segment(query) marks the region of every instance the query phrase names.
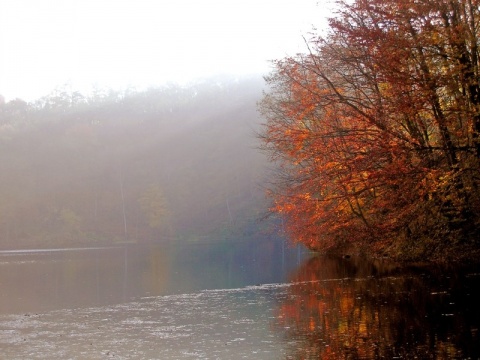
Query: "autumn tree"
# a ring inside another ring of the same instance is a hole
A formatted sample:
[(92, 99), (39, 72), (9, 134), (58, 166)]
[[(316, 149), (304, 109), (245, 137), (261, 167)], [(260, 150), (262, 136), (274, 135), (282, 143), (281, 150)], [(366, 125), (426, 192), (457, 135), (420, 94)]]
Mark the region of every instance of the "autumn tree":
[(381, 253), (411, 250), (409, 256), (440, 254), (444, 247), (461, 242), (475, 247), (480, 207), (478, 196), (480, 141), (480, 101), (478, 43), (480, 12), (478, 0), (444, 0), (437, 2), (422, 0), (358, 0), (352, 3), (340, 1), (336, 17), (330, 20), (330, 33), (324, 37), (314, 37), (307, 42), (307, 52), (275, 62), (275, 70), (267, 79), (271, 89), (259, 106), (267, 122), (261, 136), (266, 150), (279, 165), (277, 180), (270, 193), (273, 200), (272, 210), (287, 217), (287, 229), (295, 240), (315, 249), (330, 249), (348, 246)]

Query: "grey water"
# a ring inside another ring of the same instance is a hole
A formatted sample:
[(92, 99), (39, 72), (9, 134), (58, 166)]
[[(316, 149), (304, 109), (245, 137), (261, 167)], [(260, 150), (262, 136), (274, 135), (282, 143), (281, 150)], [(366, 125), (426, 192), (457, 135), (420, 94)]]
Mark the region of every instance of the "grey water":
[(300, 264), (309, 254), (300, 247), (293, 248), (283, 240), (272, 238), (270, 239), (249, 239), (245, 241), (198, 243), (127, 245), (97, 248), (51, 249), (0, 251), (0, 314), (13, 313), (31, 313), (69, 308), (88, 307), (123, 303), (143, 297), (190, 293), (202, 290), (236, 288), (257, 284), (285, 282), (292, 270)]
[(422, 358), (449, 359), (480, 359), (479, 325), (480, 266), (401, 266), (386, 260), (315, 256), (299, 248), (292, 248), (277, 239), (258, 239), (253, 241), (220, 244), (158, 245), (131, 245), (94, 249), (58, 249), (54, 251), (0, 252), (0, 358), (11, 359), (362, 359)]

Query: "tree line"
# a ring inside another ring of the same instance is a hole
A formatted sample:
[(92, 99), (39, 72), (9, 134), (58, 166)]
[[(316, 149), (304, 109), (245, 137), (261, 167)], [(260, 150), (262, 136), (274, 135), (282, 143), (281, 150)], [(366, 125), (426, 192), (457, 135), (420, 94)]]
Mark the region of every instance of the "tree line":
[(270, 89), (261, 102), (260, 109), (266, 121), (261, 134), (263, 145), (272, 160), (279, 165), (269, 193), (273, 201), (271, 210), (284, 218), (286, 231), (296, 240), (315, 250), (357, 251), (409, 259), (459, 257), (478, 252), (480, 216), (479, 172), (480, 142), (480, 55), (479, 50), (480, 2), (475, 0), (357, 0), (339, 1), (335, 16), (329, 20), (329, 29), (325, 35), (316, 34), (306, 41), (306, 52), (275, 61), (274, 70), (267, 78)]
[(256, 151), (255, 129), (260, 121), (255, 107), (263, 85), (262, 79), (215, 78), (183, 87), (174, 85), (142, 90), (128, 89), (124, 91), (97, 90), (87, 95), (66, 88), (59, 88), (47, 96), (30, 103), (17, 99), (0, 103), (0, 248), (48, 247), (108, 244), (123, 242), (160, 242), (238, 237), (260, 231), (256, 218), (264, 205), (262, 191), (258, 186), (262, 177), (265, 158)]

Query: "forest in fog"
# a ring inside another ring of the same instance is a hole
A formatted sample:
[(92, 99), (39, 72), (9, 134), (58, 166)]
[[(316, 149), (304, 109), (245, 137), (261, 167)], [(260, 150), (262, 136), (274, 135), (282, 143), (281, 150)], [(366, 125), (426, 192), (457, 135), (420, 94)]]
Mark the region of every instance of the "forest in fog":
[(131, 89), (119, 92), (99, 90), (87, 96), (62, 88), (32, 103), (17, 99), (6, 102), (0, 98), (0, 224), (1, 248), (12, 248), (101, 245), (126, 242), (166, 242), (182, 239), (192, 241), (250, 235), (260, 230), (258, 220), (265, 208), (263, 191), (260, 185), (265, 169), (265, 157), (259, 152), (255, 134), (260, 122), (255, 106), (262, 93), (263, 80), (255, 78), (241, 79), (216, 78), (186, 87), (173, 85), (138, 91)]

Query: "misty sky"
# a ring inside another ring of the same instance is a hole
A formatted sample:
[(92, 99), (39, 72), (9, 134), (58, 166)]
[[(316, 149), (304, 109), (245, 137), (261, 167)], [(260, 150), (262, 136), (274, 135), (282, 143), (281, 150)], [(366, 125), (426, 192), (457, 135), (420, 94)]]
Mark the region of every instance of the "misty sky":
[(130, 85), (137, 87), (161, 84), (168, 81), (179, 82), (220, 73), (230, 73), (241, 74), (267, 72), (270, 66), (269, 60), (306, 50), (302, 35), (308, 35), (313, 26), (322, 27), (329, 1), (321, 1), (317, 7), (317, 0), (0, 0), (0, 92), (7, 100), (18, 97), (29, 101), (47, 94), (56, 87), (69, 83), (72, 88), (83, 91), (93, 85), (120, 89)]

